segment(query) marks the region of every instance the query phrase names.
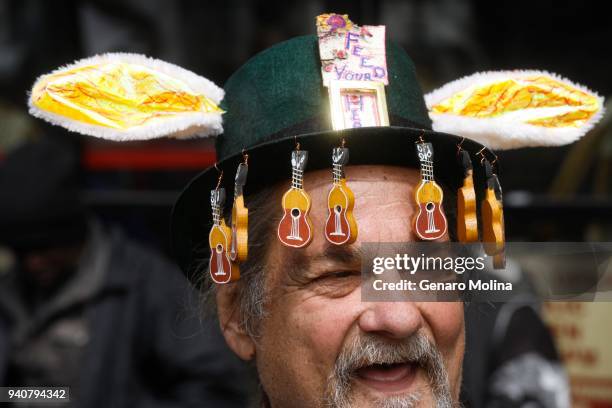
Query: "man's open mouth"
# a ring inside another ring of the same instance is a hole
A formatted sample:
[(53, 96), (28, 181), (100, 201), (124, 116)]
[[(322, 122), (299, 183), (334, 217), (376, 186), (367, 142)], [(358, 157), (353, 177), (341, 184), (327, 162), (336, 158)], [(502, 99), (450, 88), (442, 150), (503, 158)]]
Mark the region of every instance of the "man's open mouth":
[(418, 367), (417, 363), (405, 362), (404, 363), (382, 364), (374, 364), (363, 367), (355, 371), (357, 380), (367, 386), (382, 392), (396, 392), (405, 391), (409, 389), (416, 378)]

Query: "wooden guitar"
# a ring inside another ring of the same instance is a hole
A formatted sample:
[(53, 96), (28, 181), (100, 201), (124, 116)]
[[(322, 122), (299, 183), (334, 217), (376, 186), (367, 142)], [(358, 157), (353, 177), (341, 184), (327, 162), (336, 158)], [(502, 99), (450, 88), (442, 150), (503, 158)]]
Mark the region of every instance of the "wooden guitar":
[(333, 244), (340, 245), (347, 243), (349, 244), (355, 242), (358, 233), (357, 224), (353, 214), (354, 202), (354, 195), (351, 189), (347, 186), (344, 171), (344, 166), (348, 163), (349, 153), (349, 148), (339, 147), (333, 149), (332, 157), (333, 165), (333, 185), (328, 195), (328, 205), (329, 213), (325, 227), (325, 236), (328, 241)]
[(234, 201), (232, 209), (232, 216), (231, 227), (232, 235), (230, 257), (233, 262), (243, 262), (247, 259), (248, 251), (248, 210), (244, 204), (243, 188), (246, 183), (248, 168), (247, 163), (239, 163), (235, 178), (234, 197)]
[(493, 261), (494, 268), (502, 270), (505, 266), (505, 257), (504, 253), (505, 245), (505, 231), (502, 201), (502, 192), (500, 183), (496, 175), (492, 173), (492, 166), (486, 159), (484, 163), (487, 182), (487, 186), (484, 199), (481, 205), (481, 211), (483, 222), (483, 244), (484, 250), (487, 255), (494, 256)]
[(225, 189), (219, 188), (211, 191), (211, 204), (213, 216), (213, 225), (209, 234), (209, 244), (211, 253), (209, 264), (209, 269), (210, 275), (214, 282), (222, 284), (239, 279), (239, 270), (233, 265), (229, 256), (229, 250), (231, 243), (231, 229), (226, 225), (222, 216), (225, 199)]
[(464, 175), (463, 186), (457, 191), (457, 234), (459, 242), (465, 243), (478, 241), (478, 226), (476, 206), (476, 196), (474, 188), (472, 162), (469, 153), (465, 150), (459, 150), (459, 161), (462, 166)]
[(435, 240), (440, 238), (447, 232), (447, 221), (442, 208), (443, 192), (441, 188), (434, 180), (433, 167), (433, 147), (431, 143), (422, 142), (417, 144), (417, 151), (420, 162), (421, 172), (421, 180), (415, 191), (414, 197), (418, 207), (418, 211), (414, 219), (414, 229), (418, 237), (423, 240)]
[(307, 246), (312, 239), (312, 223), (309, 216), (309, 212), (311, 207), (311, 200), (309, 195), (303, 190), (303, 174), (306, 166), (308, 155), (308, 151), (297, 150), (293, 150), (291, 160), (292, 168), (292, 187), (282, 196), (282, 206), (284, 213), (282, 218), (279, 223), (277, 233), (279, 240), (285, 245), (290, 247), (299, 248)]

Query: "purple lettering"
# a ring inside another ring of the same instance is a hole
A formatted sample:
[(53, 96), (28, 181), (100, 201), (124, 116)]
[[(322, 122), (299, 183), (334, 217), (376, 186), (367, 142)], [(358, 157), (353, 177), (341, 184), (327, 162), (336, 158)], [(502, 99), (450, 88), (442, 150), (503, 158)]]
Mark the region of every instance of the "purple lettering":
[(386, 75), (386, 70), (382, 67), (381, 67), (378, 66), (373, 68), (373, 73), (375, 78), (384, 78)]
[(346, 69), (346, 65), (347, 64), (343, 65), (341, 70), (338, 69), (338, 65), (336, 65), (335, 64), (334, 69), (336, 73), (337, 77), (338, 80), (342, 78), (342, 75), (343, 73)]
[(353, 42), (358, 42), (359, 35), (350, 31), (348, 31), (346, 35), (345, 48), (346, 49), (348, 50), (350, 47), (350, 43)]
[(368, 65), (367, 62), (370, 59), (367, 57), (361, 57), (360, 64), (360, 66), (365, 68), (369, 68), (373, 67), (372, 65)]

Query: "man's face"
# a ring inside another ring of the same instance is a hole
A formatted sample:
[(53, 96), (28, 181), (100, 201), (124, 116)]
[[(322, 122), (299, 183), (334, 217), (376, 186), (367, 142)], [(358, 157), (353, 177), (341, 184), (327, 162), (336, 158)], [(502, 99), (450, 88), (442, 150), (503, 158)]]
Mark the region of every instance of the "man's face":
[[(358, 240), (353, 245), (338, 247), (329, 244), (324, 237), (323, 228), (328, 215), (327, 198), (331, 182), (330, 171), (319, 171), (306, 174), (304, 184), (312, 199), (311, 217), (315, 229), (313, 241), (306, 249), (285, 248), (273, 234), (265, 269), (267, 294), (266, 315), (259, 327), (260, 336), (253, 344), (260, 381), (272, 406), (315, 407), (327, 404), (356, 407), (410, 407), (410, 401), (421, 407), (447, 406), (458, 400), (464, 344), (463, 305), (459, 302), (444, 303), (428, 302), (361, 302), (361, 275), (360, 258), (355, 250), (363, 242), (403, 242), (415, 240), (411, 223), (414, 211), (413, 192), (420, 179), (417, 170), (379, 166), (352, 166), (347, 168), (347, 180), (356, 197), (354, 213), (359, 227)], [(280, 189), (276, 197), (280, 211)], [(238, 352), (244, 359), (251, 356)]]

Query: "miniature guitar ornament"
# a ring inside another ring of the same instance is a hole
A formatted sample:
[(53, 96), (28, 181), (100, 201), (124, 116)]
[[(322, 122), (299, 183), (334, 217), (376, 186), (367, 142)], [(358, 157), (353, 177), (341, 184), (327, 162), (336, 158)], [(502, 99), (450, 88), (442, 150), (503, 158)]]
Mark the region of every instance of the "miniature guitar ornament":
[(457, 234), (459, 242), (465, 243), (478, 241), (478, 224), (476, 208), (476, 196), (474, 188), (473, 175), (473, 168), (469, 153), (465, 150), (461, 149), (458, 153), (458, 159), (463, 169), (464, 178), (463, 185), (457, 192)]
[(245, 158), (245, 162), (239, 164), (237, 170), (235, 178), (234, 197), (234, 201), (232, 211), (232, 218), (231, 227), (232, 235), (230, 255), (230, 259), (234, 262), (243, 262), (247, 259), (248, 251), (248, 210), (244, 204), (243, 188), (246, 182), (248, 171), (248, 165)]
[(358, 233), (357, 224), (353, 212), (355, 198), (353, 193), (346, 183), (344, 171), (344, 166), (348, 163), (349, 155), (349, 149), (344, 147), (338, 147), (333, 149), (332, 155), (333, 169), (333, 185), (328, 195), (328, 205), (329, 213), (325, 227), (325, 234), (326, 238), (330, 243), (338, 245), (354, 243)]
[(284, 214), (278, 226), (277, 234), (281, 243), (289, 247), (300, 248), (307, 246), (312, 241), (312, 223), (309, 216), (309, 212), (311, 207), (311, 199), (309, 195), (303, 188), (303, 175), (306, 165), (308, 157), (308, 152), (296, 149), (292, 153), (291, 159), (292, 169), (292, 183), (291, 188), (282, 196), (282, 206)]
[(434, 180), (433, 167), (433, 147), (431, 143), (419, 142), (416, 146), (421, 169), (421, 180), (415, 191), (415, 200), (418, 208), (418, 212), (414, 219), (414, 228), (418, 237), (423, 240), (435, 240), (440, 238), (447, 232), (447, 221), (442, 208), (443, 192), (441, 188)]
[(483, 245), (485, 253), (490, 256), (494, 256), (493, 262), (494, 268), (501, 269), (505, 267), (505, 257), (504, 253), (505, 243), (505, 231), (502, 202), (502, 194), (501, 187), (497, 175), (493, 174), (491, 164), (485, 159), (483, 163), (485, 168), (486, 182), (486, 186), (485, 197), (481, 205), (481, 209), (483, 224)]
[(210, 275), (215, 283), (222, 284), (239, 279), (239, 272), (235, 265), (233, 265), (229, 256), (229, 249), (231, 245), (231, 229), (226, 225), (222, 216), (225, 199), (225, 188), (211, 189), (211, 203), (213, 219), (213, 225), (209, 234), (209, 244), (211, 253), (210, 257), (209, 268)]

